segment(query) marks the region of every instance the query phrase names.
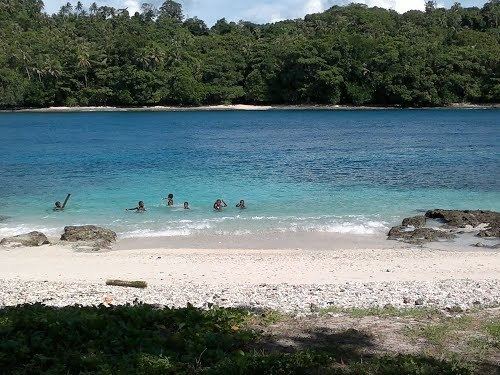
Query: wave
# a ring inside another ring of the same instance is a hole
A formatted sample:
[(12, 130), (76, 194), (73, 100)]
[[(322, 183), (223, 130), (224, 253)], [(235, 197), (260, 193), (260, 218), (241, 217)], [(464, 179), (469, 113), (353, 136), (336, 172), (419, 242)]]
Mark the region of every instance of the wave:
[(62, 231), (62, 227), (46, 227), (37, 225), (19, 224), (21, 225), (6, 226), (0, 227), (0, 238), (9, 236), (13, 236), (30, 232), (35, 231), (41, 232), (45, 234), (50, 237), (53, 236), (57, 236), (61, 235)]
[(238, 226), (209, 225), (205, 222), (191, 223), (186, 223), (175, 227), (151, 229), (147, 228), (130, 230), (120, 233), (121, 236), (126, 238), (135, 237), (156, 237), (185, 236), (205, 234), (210, 235), (233, 235), (233, 236), (269, 233), (304, 232), (313, 233), (333, 233), (342, 234), (371, 235), (380, 234), (386, 232), (388, 228), (387, 223), (382, 221), (368, 221), (365, 223), (350, 221), (345, 222), (325, 223), (290, 222), (286, 223), (280, 222), (279, 225), (263, 225), (246, 227)]
[(184, 236), (188, 236), (193, 234), (191, 230), (187, 229), (168, 229), (162, 230), (140, 229), (127, 232), (119, 233), (119, 236), (123, 238), (132, 238), (155, 237), (165, 237)]
[(376, 234), (384, 231), (385, 232), (388, 228), (384, 222), (379, 222), (371, 221), (364, 224), (347, 222), (337, 224), (315, 225), (310, 226), (306, 227), (307, 231), (317, 232), (334, 233), (347, 234), (370, 235)]
[[(286, 216), (282, 217), (272, 216), (226, 216), (215, 218), (197, 218), (165, 221), (149, 218), (140, 222), (135, 222), (112, 220), (107, 223), (93, 223), (107, 227), (117, 232), (118, 236), (122, 238), (139, 237), (160, 237), (183, 236), (210, 234), (215, 235), (245, 235), (271, 233), (302, 232), (315, 233), (330, 233), (364, 235), (381, 234), (389, 229), (388, 223), (372, 216), (368, 217), (351, 215), (347, 216)], [(15, 235), (37, 230), (49, 236), (59, 236), (63, 231), (64, 224), (51, 226), (33, 224), (1, 223), (0, 228), (0, 237)]]

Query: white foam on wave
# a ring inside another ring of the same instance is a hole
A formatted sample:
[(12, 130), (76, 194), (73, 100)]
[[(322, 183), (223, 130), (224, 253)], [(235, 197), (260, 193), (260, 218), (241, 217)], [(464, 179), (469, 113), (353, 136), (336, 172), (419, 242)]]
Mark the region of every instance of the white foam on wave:
[(280, 218), (273, 216), (254, 216), (250, 218), (253, 220), (258, 220), (256, 221), (263, 220), (277, 220)]
[[(330, 233), (364, 235), (380, 234), (388, 229), (387, 222), (379, 220), (378, 216), (347, 215), (343, 216), (332, 215), (276, 216), (258, 215), (246, 217), (243, 215), (196, 218), (195, 217), (176, 220), (168, 220), (164, 221), (153, 218), (148, 218), (140, 223), (115, 220), (108, 223), (109, 228), (118, 232), (119, 236), (123, 238), (138, 237), (163, 237), (208, 234), (246, 235), (277, 232), (285, 233), (289, 232)], [(0, 238), (35, 231), (43, 232), (48, 236), (59, 236), (63, 230), (63, 223), (58, 227), (56, 223), (24, 224), (10, 222), (0, 224)], [(105, 224), (93, 223), (97, 225), (108, 226)], [(71, 225), (80, 225), (75, 222)]]
[(162, 230), (140, 229), (127, 232), (119, 233), (120, 237), (125, 238), (133, 238), (140, 237), (138, 238), (149, 237), (165, 237), (184, 236), (188, 236), (192, 234), (192, 231), (186, 228), (181, 229), (170, 229)]
[(342, 223), (340, 224), (335, 224), (314, 226), (307, 228), (307, 231), (317, 232), (334, 233), (347, 234), (368, 235), (372, 234), (376, 234), (381, 230), (377, 230), (381, 227), (372, 227), (367, 225), (348, 223)]
[(385, 222), (379, 221), (370, 221), (366, 222), (342, 222), (338, 223), (318, 224), (309, 226), (306, 228), (308, 231), (312, 231), (332, 233), (349, 234), (368, 235), (380, 233), (385, 231), (388, 229)]
[(144, 228), (121, 232), (119, 235), (124, 238), (141, 237), (163, 237), (184, 236), (188, 236), (199, 232), (211, 228), (211, 224), (204, 222), (193, 222), (189, 220), (181, 226), (177, 227), (162, 228), (154, 229), (148, 228)]
[(62, 232), (62, 227), (46, 227), (35, 225), (22, 224), (18, 225), (0, 227), (0, 237), (5, 237), (18, 235), (23, 234), (34, 231), (42, 232), (43, 233), (50, 237), (53, 236), (59, 236)]

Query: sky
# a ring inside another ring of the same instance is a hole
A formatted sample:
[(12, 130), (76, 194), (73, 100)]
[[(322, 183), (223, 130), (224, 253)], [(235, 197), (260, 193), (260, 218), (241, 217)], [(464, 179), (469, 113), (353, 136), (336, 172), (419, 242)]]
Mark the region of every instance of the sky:
[[(176, 0), (183, 5), (185, 16), (190, 17), (197, 17), (204, 20), (209, 25), (215, 24), (216, 20), (224, 17), (229, 21), (237, 21), (242, 20), (260, 23), (274, 22), (286, 19), (302, 18), (307, 14), (320, 12), (334, 5), (339, 5), (354, 2), (393, 9), (401, 13), (413, 9), (423, 10), (426, 0), (295, 0)], [(147, 2), (159, 6), (164, 0), (81, 0), (84, 5), (88, 5), (94, 1), (99, 5), (106, 5), (118, 8), (127, 8), (131, 14), (139, 10), (140, 4)], [(66, 4), (68, 0), (44, 0), (46, 12), (50, 13), (57, 12), (62, 5)], [(460, 0), (463, 7), (477, 6), (482, 7), (486, 1), (482, 0)], [(437, 0), (439, 6), (449, 7), (457, 0)], [(69, 0), (75, 5), (78, 0)]]

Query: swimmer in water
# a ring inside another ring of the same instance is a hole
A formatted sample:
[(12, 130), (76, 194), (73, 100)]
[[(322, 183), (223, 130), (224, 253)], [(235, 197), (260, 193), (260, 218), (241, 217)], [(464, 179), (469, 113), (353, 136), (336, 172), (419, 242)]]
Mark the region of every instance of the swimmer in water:
[(126, 209), (126, 211), (133, 211), (135, 210), (137, 212), (145, 212), (146, 210), (143, 201), (139, 201), (138, 204), (138, 206), (134, 208)]
[(245, 202), (244, 200), (240, 200), (240, 202), (235, 206), (238, 208), (242, 209), (246, 209)]
[(62, 205), (60, 201), (56, 201), (54, 205), (53, 211), (63, 211), (71, 195), (72, 194), (67, 194), (66, 198), (65, 199), (63, 204)]
[(188, 202), (184, 202), (184, 209), (188, 210), (189, 208), (190, 210), (189, 203)]
[(228, 206), (227, 205), (222, 199), (217, 199), (214, 204), (213, 206), (214, 210), (218, 211), (222, 211), (223, 208)]
[(163, 198), (167, 200), (167, 206), (173, 206), (174, 204), (173, 197), (174, 197), (172, 193), (168, 194), (167, 198)]

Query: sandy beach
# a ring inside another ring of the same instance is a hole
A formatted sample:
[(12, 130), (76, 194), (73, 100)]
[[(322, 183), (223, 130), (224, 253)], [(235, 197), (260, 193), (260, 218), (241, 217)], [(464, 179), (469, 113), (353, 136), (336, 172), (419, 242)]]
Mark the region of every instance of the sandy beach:
[[(217, 248), (168, 248), (159, 246), (163, 239), (125, 239), (118, 242), (111, 251), (97, 252), (76, 251), (71, 245), (47, 245), (36, 248), (0, 248), (0, 306), (29, 302), (42, 302), (53, 305), (114, 303), (119, 304), (139, 301), (170, 306), (183, 306), (188, 302), (201, 307), (215, 305), (226, 306), (245, 306), (303, 312), (330, 306), (351, 307), (366, 307), (392, 305), (398, 307), (421, 305), (443, 308), (457, 305), (467, 308), (477, 305), (496, 305), (500, 303), (500, 263), (498, 250), (470, 251), (432, 249), (375, 239), (368, 236), (354, 247), (346, 242), (331, 242), (331, 248), (274, 248), (249, 249), (221, 243)], [(105, 286), (106, 279), (143, 280), (149, 284), (145, 290)], [(137, 246), (144, 242), (147, 248)]]
[[(277, 110), (340, 110), (393, 109), (400, 109), (400, 106), (385, 107), (383, 106), (364, 106), (342, 105), (264, 105), (242, 104), (222, 104), (220, 105), (211, 105), (190, 107), (168, 106), (159, 105), (155, 106), (127, 107), (105, 106), (58, 106), (43, 108), (25, 108), (10, 110), (2, 110), (1, 112), (45, 112), (49, 113), (54, 112), (116, 112), (122, 111), (129, 112), (160, 112), (183, 111), (254, 111)], [(499, 108), (500, 104), (453, 103), (439, 108), (471, 109), (482, 109)]]

